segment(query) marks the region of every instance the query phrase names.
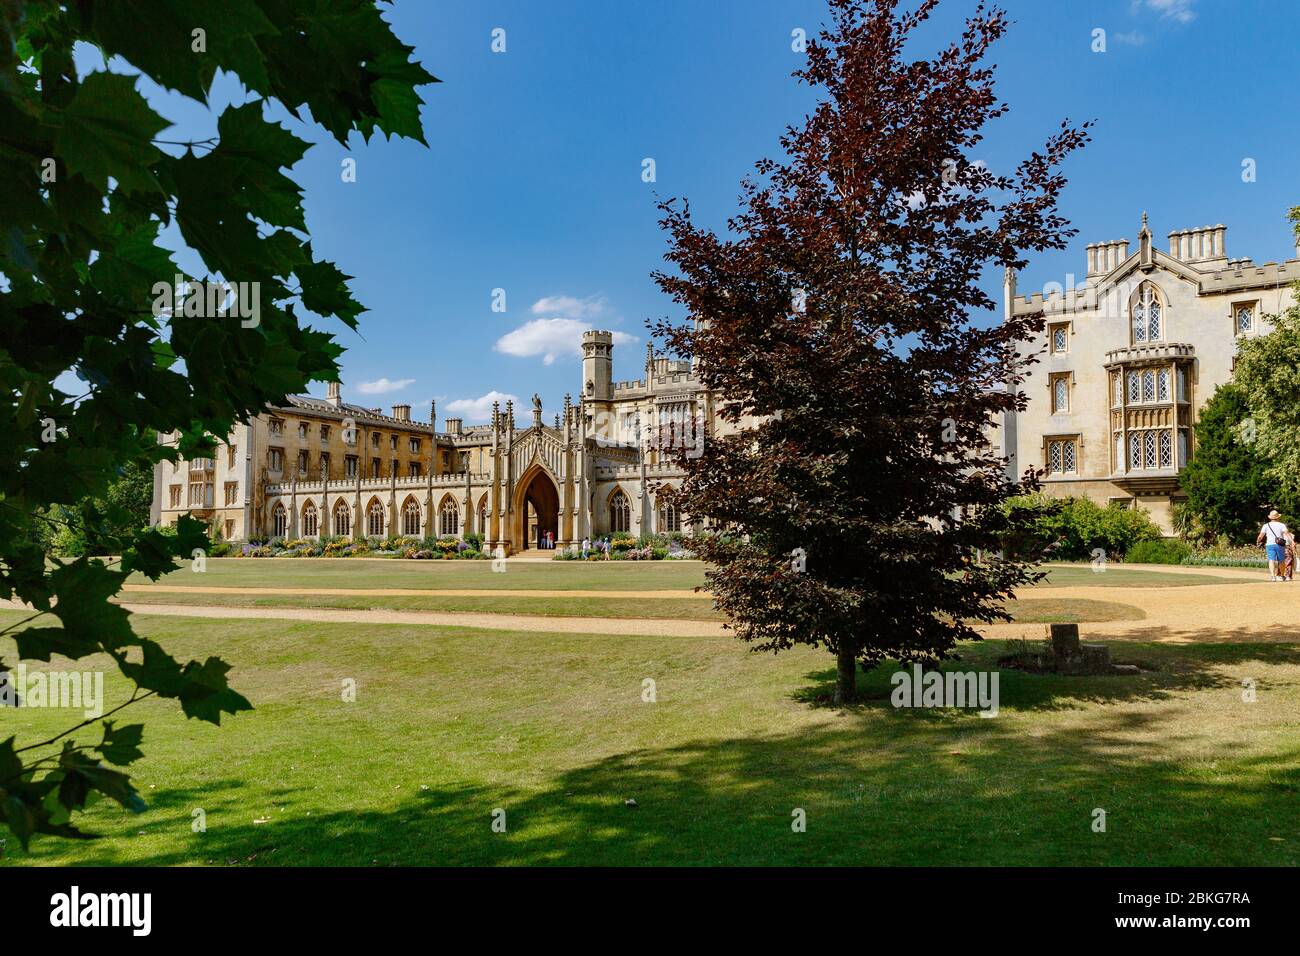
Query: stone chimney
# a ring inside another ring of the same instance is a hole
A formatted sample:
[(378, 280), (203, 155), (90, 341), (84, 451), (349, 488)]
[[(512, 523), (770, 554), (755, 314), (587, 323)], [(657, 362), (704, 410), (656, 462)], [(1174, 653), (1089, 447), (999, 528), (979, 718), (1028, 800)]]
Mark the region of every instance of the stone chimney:
[(392, 417), (401, 421), (410, 421), (411, 406), (408, 404), (397, 404), (392, 406)]
[(1128, 257), (1128, 239), (1091, 244), (1087, 245), (1087, 276), (1104, 275), (1111, 272)]
[(1222, 223), (1216, 225), (1176, 231), (1169, 233), (1170, 256), (1185, 262), (1210, 262), (1227, 263), (1225, 240), (1226, 228)]
[(327, 383), (327, 400), (333, 407), (338, 407), (342, 404), (341, 395), (341, 383), (335, 381)]
[(445, 421), (445, 432), (454, 435), (460, 435), (462, 432), (462, 426), (463, 420), (460, 418), (447, 418)]

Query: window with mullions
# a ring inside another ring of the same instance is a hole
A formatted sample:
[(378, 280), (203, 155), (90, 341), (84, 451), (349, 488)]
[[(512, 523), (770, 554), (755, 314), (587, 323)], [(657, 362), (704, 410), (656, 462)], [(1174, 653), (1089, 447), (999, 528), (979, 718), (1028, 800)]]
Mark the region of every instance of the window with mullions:
[(1047, 445), (1047, 470), (1049, 474), (1071, 474), (1077, 472), (1077, 439), (1050, 439)]
[(1151, 284), (1144, 282), (1132, 307), (1132, 337), (1135, 344), (1159, 341), (1163, 340), (1164, 322), (1163, 308), (1160, 298)]
[(1173, 437), (1168, 429), (1148, 430), (1133, 431), (1129, 433), (1129, 467), (1134, 469), (1174, 468), (1174, 458)]

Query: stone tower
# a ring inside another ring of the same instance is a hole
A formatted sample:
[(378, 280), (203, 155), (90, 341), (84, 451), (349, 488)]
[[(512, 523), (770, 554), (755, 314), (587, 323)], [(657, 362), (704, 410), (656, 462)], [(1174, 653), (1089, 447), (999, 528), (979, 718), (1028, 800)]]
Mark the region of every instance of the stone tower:
[(612, 356), (613, 334), (609, 331), (591, 330), (583, 333), (583, 397), (590, 401), (609, 401), (612, 397)]

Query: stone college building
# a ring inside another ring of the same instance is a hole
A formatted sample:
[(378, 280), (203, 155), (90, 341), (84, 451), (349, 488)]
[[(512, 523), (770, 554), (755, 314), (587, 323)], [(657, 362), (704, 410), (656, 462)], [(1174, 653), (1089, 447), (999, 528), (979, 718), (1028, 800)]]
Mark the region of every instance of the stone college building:
[(1018, 298), (1014, 273), (1007, 272), (1004, 294), (1004, 316), (1042, 310), (1047, 324), (1042, 336), (1026, 348), (1040, 357), (1020, 389), (1028, 396), (1028, 410), (1004, 417), (1000, 438), (1010, 474), (1018, 476), (1030, 467), (1043, 471), (1047, 494), (1087, 497), (1103, 505), (1113, 501), (1146, 510), (1168, 535), (1172, 533), (1170, 507), (1182, 498), (1178, 476), (1196, 450), (1193, 428), (1200, 407), (1232, 373), (1237, 341), (1269, 330), (1266, 317), (1292, 305), (1291, 283), (1300, 277), (1300, 255), (1285, 262), (1257, 265), (1246, 258), (1228, 258), (1223, 224), (1168, 233), (1168, 252), (1156, 248), (1144, 213), (1135, 250), (1126, 239), (1087, 245), (1087, 273), (1082, 284)]
[[(689, 531), (689, 524), (658, 492), (681, 482), (676, 450), (695, 448), (725, 426), (689, 362), (647, 355), (643, 379), (612, 382), (612, 333), (584, 332), (581, 395), (546, 424), (538, 397), (521, 426), (511, 403), (494, 408), (490, 424), (467, 427), (450, 417), (443, 428), (410, 419), (410, 405), (394, 405), (391, 414), (343, 402), (339, 383), (330, 384), (327, 399), (299, 395), (234, 429), (216, 457), (156, 467), (152, 521), (168, 524), (190, 511), (224, 540), (283, 538), (483, 535), (486, 547), (515, 553), (551, 540), (560, 548), (589, 536)], [(1300, 276), (1300, 258), (1260, 265), (1226, 256), (1224, 225), (1171, 232), (1167, 252), (1156, 248), (1144, 213), (1135, 250), (1126, 239), (1090, 244), (1084, 282), (1019, 298), (1014, 274), (1006, 273), (1004, 315), (1043, 310), (1046, 332), (1025, 348), (1040, 357), (1021, 387), (1028, 398), (1027, 411), (1006, 416), (992, 433), (1014, 477), (1041, 468), (1047, 493), (1143, 508), (1171, 534), (1170, 506), (1182, 498), (1178, 475), (1195, 452), (1193, 427), (1200, 405), (1231, 375), (1238, 339), (1268, 331), (1266, 316), (1290, 307), (1290, 283)]]
[(557, 549), (591, 536), (690, 531), (680, 512), (658, 495), (661, 488), (678, 484), (684, 475), (674, 463), (683, 448), (688, 456), (723, 425), (710, 395), (701, 386), (689, 362), (656, 357), (648, 347), (643, 379), (612, 382), (613, 334), (606, 331), (584, 332), (581, 397), (575, 405), (568, 396), (552, 423), (545, 423), (540, 398), (533, 396), (531, 417), (519, 424), (512, 403), (494, 407), (490, 424), (465, 428), (461, 419), (447, 418), (444, 428), (411, 419), (410, 405), (393, 405), (390, 413), (343, 402), (340, 383), (330, 383), (326, 399), (295, 395), (228, 435), (215, 458), (157, 465), (154, 474), (153, 523), (172, 524), (187, 512), (208, 523), (213, 534), (230, 541), (272, 538), (462, 537), (471, 532), (482, 534), (489, 550), (501, 546), (507, 554), (553, 542)]

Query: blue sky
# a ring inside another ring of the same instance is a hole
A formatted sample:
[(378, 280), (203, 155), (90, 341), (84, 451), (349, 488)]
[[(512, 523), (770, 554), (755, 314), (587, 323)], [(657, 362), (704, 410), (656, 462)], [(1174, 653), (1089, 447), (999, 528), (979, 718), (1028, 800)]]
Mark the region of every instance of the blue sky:
[[(649, 278), (666, 249), (655, 208), (656, 197), (688, 196), (698, 220), (720, 227), (734, 209), (738, 183), (760, 156), (775, 155), (782, 126), (803, 116), (810, 96), (788, 76), (800, 58), (791, 48), (791, 30), (814, 32), (826, 13), (818, 0), (663, 0), (653, 4), (576, 0), (561, 3), (399, 0), (384, 15), (441, 83), (423, 88), (428, 149), (406, 141), (357, 140), (347, 152), (315, 126), (295, 127), (316, 144), (292, 172), (306, 190), (306, 216), (317, 250), (356, 277), (352, 288), (367, 307), (359, 335), (339, 326), (345, 399), (376, 406), (409, 401), (422, 419), (436, 396), (440, 420), (452, 411), (479, 421), (494, 392), (525, 398), (538, 390), (550, 416), (581, 379), (573, 332), (595, 326), (621, 333), (615, 352), (615, 378), (637, 378), (644, 360), (646, 321), (677, 313)], [(1000, 171), (1042, 142), (1063, 118), (1098, 120), (1093, 145), (1070, 161), (1063, 210), (1081, 232), (1066, 252), (1039, 256), (1019, 279), (1022, 294), (1085, 272), (1085, 243), (1135, 237), (1144, 209), (1162, 249), (1169, 230), (1225, 222), (1228, 254), (1262, 262), (1294, 256), (1284, 211), (1300, 201), (1300, 133), (1290, 106), (1300, 7), (1259, 0), (1006, 0), (1016, 26), (996, 51), (999, 94), (1011, 107), (974, 156)], [(190, 101), (152, 93), (158, 109), (185, 133), (211, 132), (216, 120)], [(975, 0), (947, 0), (920, 40), (933, 44), (954, 36)], [(242, 98), (232, 83), (218, 82), (213, 106)], [(341, 160), (356, 158), (356, 182), (341, 181)], [(642, 182), (642, 160), (655, 159), (656, 183)], [(505, 29), (506, 52), (491, 51), (493, 29)], [(492, 311), (493, 289), (505, 290), (506, 312)], [(1241, 179), (1245, 159), (1255, 160), (1255, 182)], [(1106, 31), (1106, 52), (1092, 52), (1097, 29)]]

